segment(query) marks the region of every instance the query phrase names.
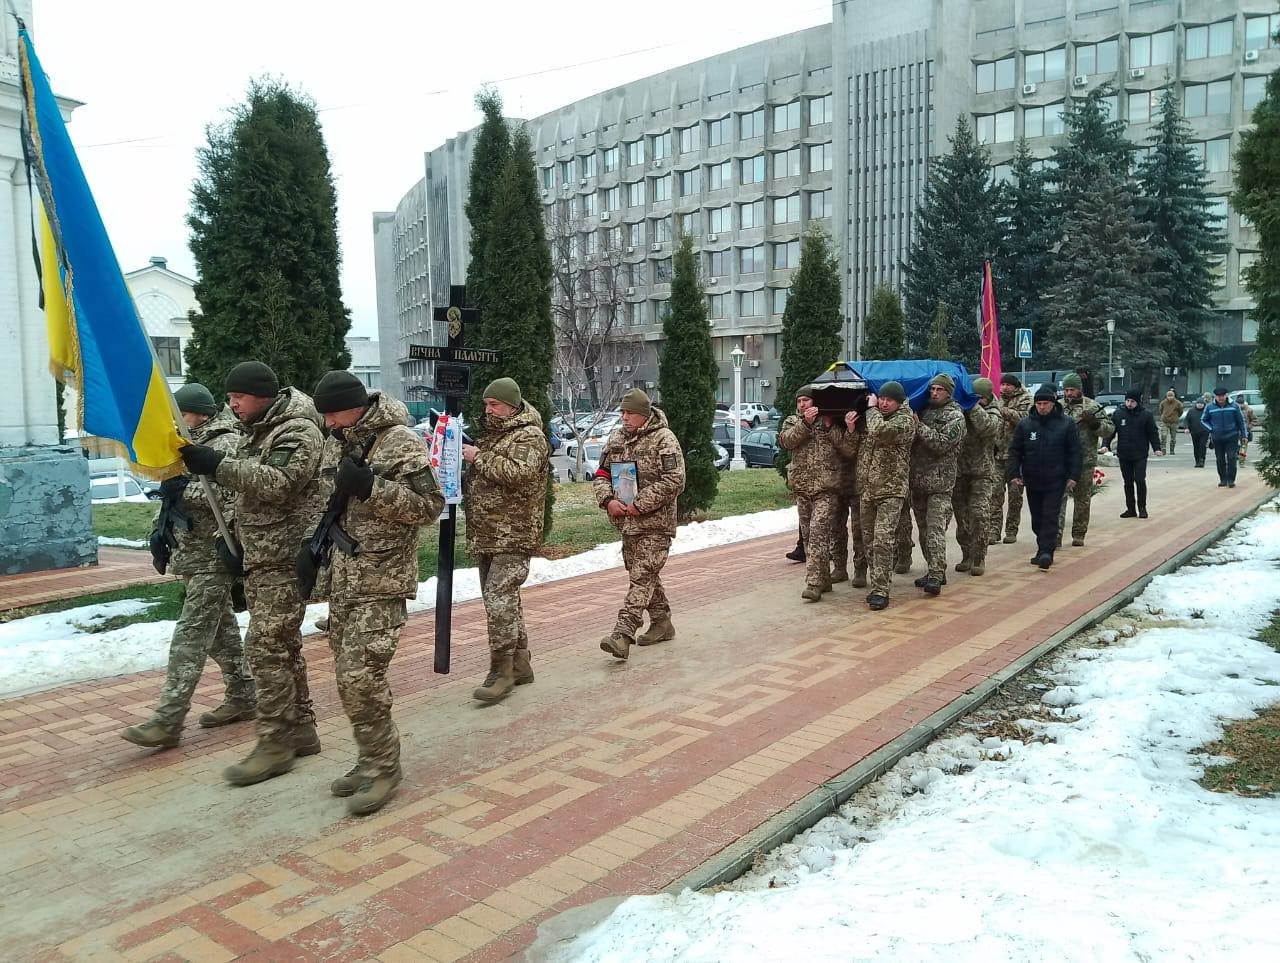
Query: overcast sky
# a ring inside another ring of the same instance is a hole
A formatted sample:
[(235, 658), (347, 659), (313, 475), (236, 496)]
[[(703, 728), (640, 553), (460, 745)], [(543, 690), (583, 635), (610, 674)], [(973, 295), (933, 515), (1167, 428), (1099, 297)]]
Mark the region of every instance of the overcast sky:
[(144, 266), (152, 255), (165, 256), (173, 270), (194, 277), (185, 223), (197, 147), (205, 142), (204, 128), (243, 96), (250, 76), (276, 74), (313, 96), (320, 109), (337, 189), (344, 297), (353, 314), (352, 334), (377, 336), (371, 225), (374, 210), (391, 210), (423, 172), (423, 153), (479, 121), (471, 99), (486, 81), (500, 89), (508, 114), (530, 117), (630, 80), (777, 35), (830, 21), (830, 3), (822, 0), (647, 0), (641, 3), (559, 3), (506, 0), (330, 2), (326, 0), (200, 0), (196, 2), (137, 0), (34, 0), (32, 35), (55, 92), (86, 102), (74, 112), (70, 129), (124, 271)]

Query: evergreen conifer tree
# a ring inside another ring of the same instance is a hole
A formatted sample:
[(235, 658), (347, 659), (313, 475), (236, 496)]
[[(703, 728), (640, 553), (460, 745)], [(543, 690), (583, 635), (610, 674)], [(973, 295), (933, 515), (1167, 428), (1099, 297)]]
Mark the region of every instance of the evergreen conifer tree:
[(1004, 303), (1004, 227), (1001, 221), (1003, 187), (993, 183), (988, 150), (977, 143), (966, 116), (961, 114), (950, 138), (951, 152), (931, 159), (922, 204), (918, 210), (908, 264), (905, 288), (908, 345), (917, 352), (926, 348), (931, 324), (939, 304), (946, 305), (949, 319), (948, 340), (955, 354), (975, 367), (980, 353), (980, 336), (973, 318), (985, 260), (991, 260), (1000, 309)]
[(690, 236), (683, 235), (674, 254), (669, 310), (663, 324), (663, 343), (659, 366), (659, 386), (662, 408), (684, 454), (686, 474), (685, 488), (678, 501), (678, 514), (683, 519), (710, 507), (716, 496), (718, 481), (712, 438), (718, 370), (715, 363), (704, 295)]
[(1013, 341), (1016, 328), (1032, 328), (1036, 344), (1046, 344), (1043, 297), (1051, 281), (1054, 265), (1054, 251), (1059, 239), (1060, 224), (1055, 199), (1047, 188), (1045, 172), (1035, 170), (1034, 159), (1025, 141), (1019, 143), (1012, 167), (1012, 176), (1007, 195), (1008, 240), (1004, 266), (1007, 289), (1005, 293), (1005, 312), (999, 316), (1002, 357), (1011, 358), (1016, 353)]
[(861, 353), (862, 358), (872, 360), (892, 360), (904, 357), (904, 341), (905, 317), (900, 300), (891, 287), (881, 284), (874, 292), (865, 322), (864, 337)]
[[(1249, 360), (1249, 369), (1257, 374), (1263, 399), (1269, 412), (1280, 412), (1280, 72), (1273, 72), (1267, 81), (1265, 97), (1254, 109), (1252, 117), (1254, 128), (1242, 134), (1236, 157), (1236, 189), (1232, 205), (1252, 223), (1257, 234), (1259, 251), (1256, 263), (1246, 271), (1247, 290), (1257, 303), (1252, 315), (1258, 322), (1257, 346)], [(1264, 479), (1273, 486), (1280, 485), (1280, 431), (1267, 431), (1261, 439), (1265, 455), (1256, 466)]]
[(351, 359), (344, 342), (351, 322), (341, 295), (335, 194), (329, 160), (312, 99), (275, 79), (252, 80), (245, 101), (233, 108), (227, 122), (207, 128), (208, 143), (197, 153), (198, 175), (193, 187), (188, 223), (198, 279), (194, 288), (202, 313), (192, 315), (192, 337), (185, 350), (189, 380), (202, 382), (218, 396), (231, 366), (250, 357), (271, 365), (283, 385), (295, 385), (308, 394), (326, 370), (347, 368)]
[(930, 326), (927, 347), (927, 354), (930, 359), (947, 361), (952, 358), (947, 335), (950, 327), (950, 320), (946, 304), (939, 301)]
[(1091, 194), (1096, 184), (1105, 177), (1117, 178), (1122, 183), (1128, 179), (1132, 167), (1133, 145), (1125, 138), (1125, 122), (1113, 117), (1105, 98), (1115, 94), (1115, 89), (1106, 83), (1082, 97), (1067, 98), (1063, 113), (1064, 139), (1053, 151), (1052, 180), (1057, 189), (1061, 215), (1065, 217), (1079, 199)]

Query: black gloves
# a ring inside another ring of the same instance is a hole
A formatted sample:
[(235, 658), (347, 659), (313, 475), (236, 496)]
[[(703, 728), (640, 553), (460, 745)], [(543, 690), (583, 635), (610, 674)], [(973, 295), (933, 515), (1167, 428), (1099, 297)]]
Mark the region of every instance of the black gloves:
[(236, 613), (247, 611), (248, 609), (247, 597), (243, 580), (237, 579), (232, 583), (230, 592), (233, 609)]
[(1097, 428), (1100, 423), (1095, 412), (1090, 411), (1082, 414), (1080, 421), (1089, 428)]
[(153, 566), (159, 574), (165, 574), (171, 555), (171, 547), (164, 531), (156, 530), (151, 533), (149, 540), (149, 546), (153, 559)]
[(319, 566), (310, 546), (310, 539), (303, 542), (295, 560), (295, 569), (301, 598), (306, 602), (313, 594), (319, 570)]
[(357, 464), (352, 458), (346, 457), (338, 465), (335, 476), (335, 488), (338, 492), (354, 495), (363, 500), (370, 497), (374, 481), (374, 472), (366, 465)]
[(179, 454), (187, 468), (194, 474), (212, 476), (216, 471), (225, 454), (207, 446), (196, 444), (190, 444), (180, 449)]
[(190, 480), (189, 476), (181, 475), (166, 479), (160, 483), (159, 490), (162, 498), (172, 503), (177, 501), (183, 495)]
[(243, 578), (245, 574), (242, 557), (238, 551), (232, 549), (220, 534), (215, 541), (216, 553), (225, 571), (238, 578)]

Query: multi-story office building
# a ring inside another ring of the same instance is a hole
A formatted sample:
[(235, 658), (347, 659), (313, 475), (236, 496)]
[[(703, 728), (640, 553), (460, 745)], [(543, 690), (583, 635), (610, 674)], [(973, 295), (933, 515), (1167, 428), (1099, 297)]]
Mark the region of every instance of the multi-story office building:
[[(671, 244), (680, 231), (691, 235), (698, 250), (724, 397), (731, 393), (730, 351), (738, 344), (746, 350), (745, 399), (771, 401), (779, 369), (781, 316), (805, 225), (815, 220), (833, 235), (844, 281), (847, 353), (854, 356), (871, 293), (880, 282), (899, 288), (930, 157), (944, 151), (957, 115), (966, 114), (992, 153), (993, 177), (1004, 178), (1018, 139), (1025, 137), (1036, 155), (1046, 159), (1061, 138), (1063, 102), (1107, 82), (1116, 89), (1111, 105), (1139, 146), (1147, 139), (1159, 92), (1172, 85), (1195, 132), (1231, 249), (1220, 271), (1219, 320), (1208, 333), (1215, 352), (1192, 371), (1169, 375), (1178, 390), (1196, 390), (1220, 380), (1233, 386), (1257, 383), (1246, 362), (1257, 334), (1239, 272), (1254, 259), (1252, 229), (1229, 210), (1231, 152), (1280, 56), (1272, 39), (1280, 20), (1265, 0), (836, 0), (831, 24), (765, 41), (605, 91), (528, 121), (550, 232), (580, 268), (606, 264), (615, 273), (620, 335), (643, 345), (631, 362), (602, 370), (601, 377), (644, 386), (656, 381), (662, 319), (669, 296)], [(463, 211), (472, 136), (466, 132), (426, 156), (426, 172), (393, 213), (374, 215), (384, 384), (429, 387), (426, 365), (407, 360), (407, 343), (441, 341), (430, 320), (431, 305), (445, 303), (448, 286), (464, 278), (469, 230)]]

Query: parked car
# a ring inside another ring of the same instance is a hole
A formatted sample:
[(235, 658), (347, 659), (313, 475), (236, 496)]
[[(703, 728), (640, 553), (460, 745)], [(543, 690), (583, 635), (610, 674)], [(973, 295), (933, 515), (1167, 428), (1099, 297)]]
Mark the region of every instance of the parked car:
[(139, 479), (130, 473), (123, 473), (123, 492), (120, 483), (121, 475), (116, 472), (92, 474), (90, 478), (91, 504), (107, 504), (121, 502), (143, 503), (158, 495), (158, 488), (152, 481)]
[(579, 441), (574, 440), (566, 443), (565, 448), (565, 456), (568, 461), (567, 472), (569, 481), (590, 480), (598, 469), (603, 447), (603, 441), (588, 441), (584, 443), (582, 450), (582, 475), (580, 479), (577, 475)]
[(715, 454), (715, 462), (716, 468), (720, 471), (727, 471), (731, 458), (730, 452), (717, 443), (713, 442), (713, 446)]
[(1094, 398), (1103, 408), (1106, 415), (1109, 416), (1116, 410), (1124, 404), (1124, 393), (1101, 393)]
[(747, 424), (755, 428), (768, 421), (773, 417), (773, 410), (770, 406), (759, 403), (744, 402), (731, 409)]
[(774, 467), (779, 451), (777, 440), (778, 431), (770, 428), (763, 428), (743, 433), (741, 445), (742, 456), (747, 467), (762, 467), (769, 468)]
[[(735, 431), (735, 423), (731, 420), (726, 421), (718, 421), (713, 424), (712, 431), (713, 441), (732, 452), (734, 447)], [(742, 428), (742, 435), (744, 439), (750, 430), (745, 424)]]

